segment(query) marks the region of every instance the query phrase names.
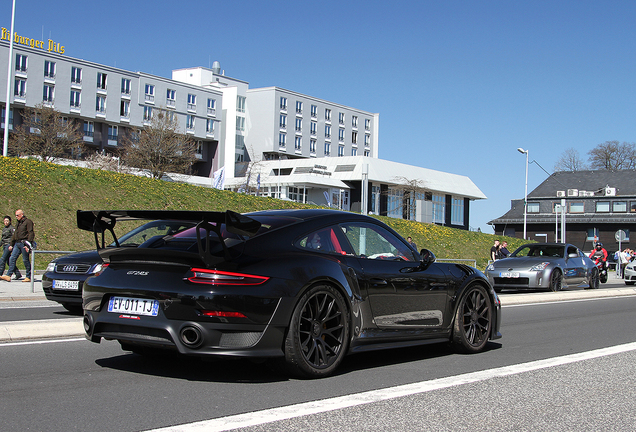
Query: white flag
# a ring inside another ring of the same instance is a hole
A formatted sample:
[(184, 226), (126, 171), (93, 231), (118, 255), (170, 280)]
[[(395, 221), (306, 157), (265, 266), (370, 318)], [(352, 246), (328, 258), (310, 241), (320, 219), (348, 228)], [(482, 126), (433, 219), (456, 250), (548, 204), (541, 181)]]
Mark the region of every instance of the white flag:
[(224, 189), (225, 179), (225, 168), (223, 167), (213, 173), (213, 186), (214, 188), (223, 190)]

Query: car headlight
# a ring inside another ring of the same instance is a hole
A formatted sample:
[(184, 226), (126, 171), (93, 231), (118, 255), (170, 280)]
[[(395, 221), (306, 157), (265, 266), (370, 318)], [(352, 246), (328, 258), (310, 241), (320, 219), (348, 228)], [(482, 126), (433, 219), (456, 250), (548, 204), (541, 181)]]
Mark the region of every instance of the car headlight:
[(529, 269), (531, 270), (529, 271), (542, 271), (551, 263), (547, 262), (542, 262), (542, 263), (535, 265)]
[(47, 266), (46, 270), (44, 271), (49, 272), (54, 272), (55, 270), (55, 262), (50, 262)]
[(488, 265), (486, 269), (488, 271), (494, 271), (494, 266), (492, 263)]

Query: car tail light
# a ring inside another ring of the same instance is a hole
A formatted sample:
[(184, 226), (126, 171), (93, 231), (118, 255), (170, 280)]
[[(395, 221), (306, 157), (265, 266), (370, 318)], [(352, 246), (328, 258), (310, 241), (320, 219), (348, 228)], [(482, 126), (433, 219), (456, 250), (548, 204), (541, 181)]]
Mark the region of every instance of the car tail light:
[(212, 317), (237, 318), (246, 318), (246, 316), (240, 312), (222, 311), (201, 310), (201, 314), (205, 316)]
[(211, 269), (207, 269), (193, 268), (192, 271), (195, 275), (188, 278), (189, 282), (217, 285), (259, 285), (267, 281), (270, 277), (259, 276), (233, 272), (229, 272)]
[(109, 263), (101, 263), (95, 265), (92, 271), (92, 273), (96, 276), (100, 275), (109, 265)]

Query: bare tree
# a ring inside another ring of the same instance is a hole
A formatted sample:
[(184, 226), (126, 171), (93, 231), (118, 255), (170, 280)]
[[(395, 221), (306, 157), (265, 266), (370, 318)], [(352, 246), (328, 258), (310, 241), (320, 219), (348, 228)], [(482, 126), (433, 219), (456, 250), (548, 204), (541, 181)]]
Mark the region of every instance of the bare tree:
[(590, 165), (594, 169), (619, 170), (636, 168), (636, 145), (632, 143), (613, 141), (607, 141), (598, 145), (593, 149), (588, 152)]
[[(392, 179), (396, 184), (391, 187), (393, 189), (398, 190), (403, 192), (403, 199), (401, 200), (403, 212), (409, 215), (409, 217), (415, 217), (415, 209), (413, 200), (419, 195), (423, 194), (428, 191), (423, 185), (424, 181), (420, 179), (411, 179), (401, 176), (397, 176)], [(396, 210), (397, 208), (391, 209)]]
[(17, 127), (12, 137), (12, 147), (16, 154), (22, 156), (38, 156), (44, 161), (51, 162), (60, 158), (77, 156), (81, 154), (84, 149), (83, 138), (79, 123), (62, 116), (60, 112), (51, 107), (39, 104), (32, 108), (27, 107), (22, 114), (23, 124)]
[(166, 173), (170, 172), (182, 174), (187, 174), (196, 160), (196, 142), (189, 136), (179, 133), (177, 117), (173, 112), (161, 109), (155, 109), (149, 125), (129, 131), (123, 138), (121, 148), (122, 159), (126, 166), (148, 170), (152, 178), (161, 178)]
[(557, 171), (567, 171), (574, 172), (588, 169), (588, 168), (581, 158), (578, 151), (574, 148), (568, 148), (561, 156), (555, 165), (554, 170)]
[(119, 157), (107, 154), (103, 154), (98, 152), (95, 152), (86, 157), (85, 161), (88, 167), (92, 169), (98, 169), (116, 172), (123, 172)]

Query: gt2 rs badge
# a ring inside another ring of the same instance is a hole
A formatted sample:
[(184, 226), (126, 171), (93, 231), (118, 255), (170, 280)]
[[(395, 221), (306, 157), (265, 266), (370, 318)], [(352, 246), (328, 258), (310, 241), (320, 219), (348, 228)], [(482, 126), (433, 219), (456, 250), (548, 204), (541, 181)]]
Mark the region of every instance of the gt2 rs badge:
[(147, 271), (132, 271), (132, 270), (127, 272), (127, 275), (142, 276), (146, 276), (150, 273)]

